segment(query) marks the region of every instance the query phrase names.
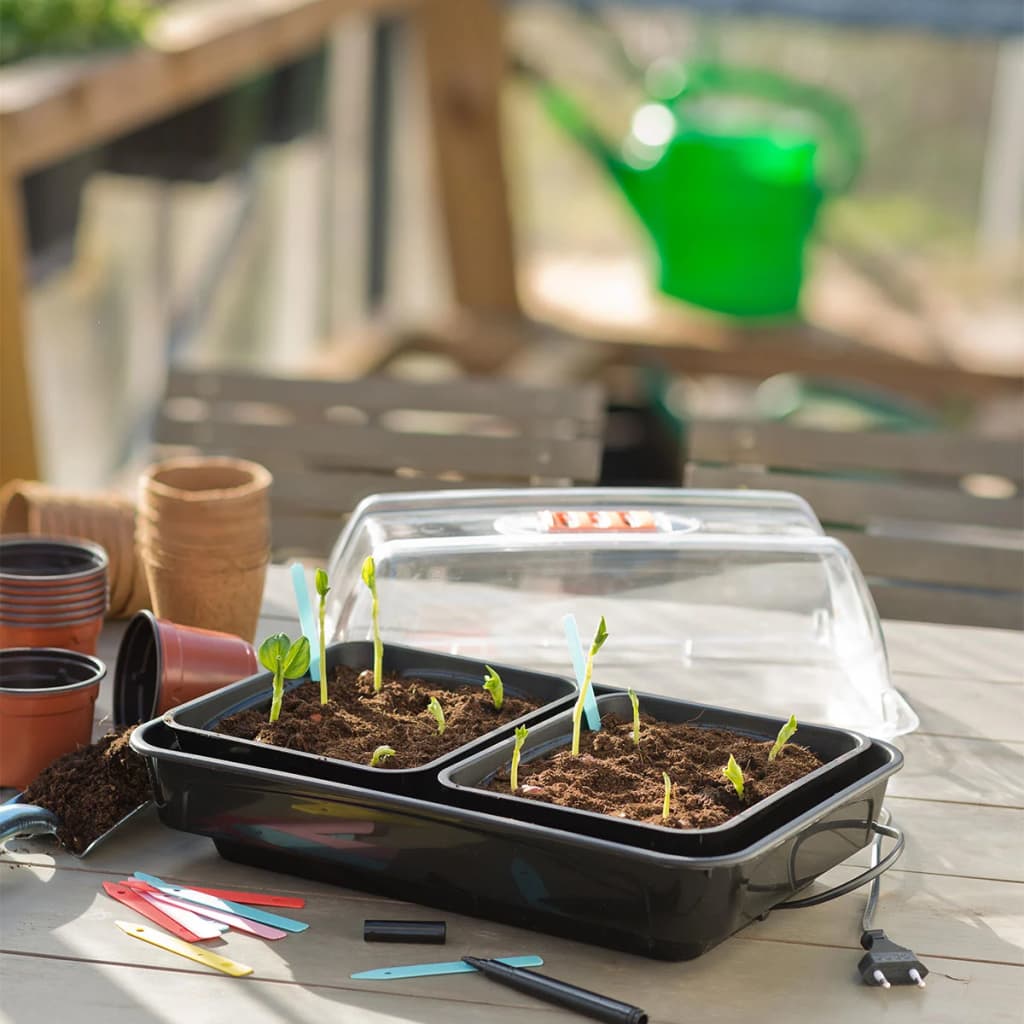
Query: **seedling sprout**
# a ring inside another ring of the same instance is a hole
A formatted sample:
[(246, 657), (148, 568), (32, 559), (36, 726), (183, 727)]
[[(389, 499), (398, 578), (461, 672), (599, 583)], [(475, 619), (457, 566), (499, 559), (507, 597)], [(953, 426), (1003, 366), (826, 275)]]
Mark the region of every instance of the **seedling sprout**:
[(672, 788), (671, 779), (667, 772), (663, 772), (664, 793), (662, 811), (662, 817), (663, 821), (667, 821), (670, 814), (670, 808)]
[(514, 747), (512, 757), (510, 777), (510, 786), (513, 793), (518, 789), (518, 772), (522, 748), (528, 735), (528, 728), (525, 726), (516, 727), (515, 734)]
[(632, 725), (632, 735), (635, 748), (639, 751), (640, 743), (640, 728), (639, 705), (638, 697), (632, 689), (628, 689), (627, 693), (632, 707), (633, 724)]
[(395, 749), (387, 745), (380, 745), (374, 751), (371, 757), (370, 764), (371, 767), (378, 767), (386, 758), (395, 756), (396, 752)]
[(446, 726), (444, 711), (440, 703), (436, 697), (431, 697), (427, 709), (437, 722), (437, 732), (439, 736), (444, 733)]
[(315, 574), (315, 585), (319, 600), (319, 661), (320, 683), (320, 704), (325, 706), (328, 702), (327, 677), (327, 669), (325, 657), (325, 621), (326, 597), (330, 590), (329, 582), (327, 574), (322, 568), (317, 568)]
[(285, 633), (276, 633), (265, 639), (259, 649), (259, 660), (266, 669), (274, 674), (273, 683), (273, 693), (269, 719), (272, 724), (279, 719), (284, 694), (284, 679), (300, 679), (309, 668), (310, 659), (308, 638), (301, 636), (293, 644)]
[(602, 615), (587, 657), (584, 678), (573, 711), (573, 728), (571, 754), (575, 757), (579, 755), (581, 722), (584, 708), (585, 699), (590, 686), (593, 670), (594, 657), (608, 637), (605, 620)]
[(744, 791), (744, 779), (742, 770), (731, 753), (727, 765), (722, 771), (726, 778), (731, 782), (735, 789), (738, 797), (742, 799)]
[(789, 719), (780, 729), (776, 739), (769, 753), (768, 758), (769, 761), (774, 761), (785, 745), (792, 737), (796, 732), (798, 727), (796, 717), (791, 715)]
[(379, 604), (376, 586), (374, 558), (370, 555), (366, 558), (362, 567), (362, 579), (371, 592), (372, 599), (371, 614), (373, 630), (373, 650), (374, 654), (373, 667), (373, 688), (375, 693), (380, 693), (382, 686), (382, 658), (383, 654), (379, 623)]
[(503, 704), (503, 683), (498, 673), (491, 666), (485, 666), (487, 673), (483, 685), (483, 689), (489, 692), (493, 700), (494, 707), (496, 711), (500, 711)]

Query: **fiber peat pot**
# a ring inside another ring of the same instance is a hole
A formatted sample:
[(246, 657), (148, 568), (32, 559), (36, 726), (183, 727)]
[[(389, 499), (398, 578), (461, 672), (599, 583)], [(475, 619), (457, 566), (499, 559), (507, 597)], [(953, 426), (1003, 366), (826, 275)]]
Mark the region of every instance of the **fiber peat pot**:
[[(253, 762), (255, 756), (270, 752), (269, 764), (276, 769), (385, 791), (419, 795), (437, 791), (436, 772), (513, 734), (516, 727), (532, 724), (570, 707), (575, 697), (575, 684), (566, 678), (496, 665), (503, 681), (506, 701), (514, 699), (528, 702), (534, 709), (515, 717), (495, 718), (497, 724), (455, 748), (415, 765), (392, 767), (397, 759), (389, 759), (379, 767), (236, 736), (217, 730), (233, 715), (253, 710), (268, 716), (272, 689), (272, 674), (266, 671), (172, 710), (162, 717), (186, 751), (244, 764)], [(442, 691), (478, 691), (489, 703), (490, 697), (481, 689), (488, 666), (475, 660), (385, 643), (383, 650), (384, 689), (388, 690), (389, 680), (418, 681)], [(373, 666), (373, 644), (367, 640), (330, 645), (325, 652), (329, 676), (329, 694), (340, 685), (332, 680), (336, 669), (360, 672)], [(309, 677), (286, 682), (283, 718), (290, 713), (288, 696), (303, 685), (311, 686)], [(389, 737), (382, 731), (372, 746), (389, 744)], [(423, 716), (432, 731), (435, 727), (423, 701)], [(309, 713), (318, 714), (318, 702)]]
[[(835, 789), (835, 783), (853, 781), (854, 761), (868, 749), (869, 739), (851, 731), (801, 723), (791, 743), (806, 748), (822, 762), (820, 766), (748, 806), (730, 794), (731, 784), (722, 776), (707, 783), (706, 800), (716, 810), (725, 803), (732, 816), (721, 824), (701, 827), (669, 827), (545, 801), (543, 791), (530, 797), (511, 794), (507, 780), (515, 740), (506, 740), (446, 768), (438, 773), (444, 800), (458, 806), (587, 835), (618, 840), (667, 852), (689, 853), (696, 849), (705, 853), (729, 852), (765, 834), (765, 822), (778, 822), (778, 812), (791, 817), (810, 809)], [(642, 714), (662, 723), (684, 723), (700, 730), (725, 732), (763, 744), (774, 741), (784, 720), (642, 693), (638, 695)], [(520, 776), (528, 775), (527, 766), (571, 746), (572, 718), (571, 710), (552, 717), (532, 728), (521, 752)], [(632, 708), (627, 693), (606, 690), (596, 701), (606, 727), (609, 714), (622, 721), (631, 735)], [(638, 756), (636, 769), (631, 762), (616, 769), (618, 778), (631, 781), (630, 772), (651, 776), (660, 788), (662, 768), (644, 764)], [(685, 781), (681, 769), (670, 772), (674, 783)], [(631, 791), (608, 791), (624, 800)], [(592, 759), (583, 743), (580, 754)], [(644, 748), (644, 725), (641, 729), (641, 753)], [(748, 800), (754, 788), (748, 779)], [(724, 753), (720, 758), (723, 768), (728, 758)], [(785, 748), (779, 756), (779, 764), (786, 756)], [(584, 722), (582, 736), (589, 736)]]
[[(130, 743), (148, 762), (158, 813), (166, 826), (212, 838), (220, 854), (229, 860), (364, 890), (663, 959), (694, 959), (870, 843), (890, 776), (902, 765), (902, 755), (892, 746), (877, 740), (846, 764), (853, 781), (836, 780), (813, 808), (791, 817), (778, 806), (762, 819), (763, 833), (744, 847), (718, 856), (685, 856), (471, 810), (276, 768), (277, 753), (269, 749), (255, 750), (250, 764), (182, 750), (187, 733), (160, 719), (136, 728)], [(337, 775), (343, 767), (334, 763), (325, 774)]]

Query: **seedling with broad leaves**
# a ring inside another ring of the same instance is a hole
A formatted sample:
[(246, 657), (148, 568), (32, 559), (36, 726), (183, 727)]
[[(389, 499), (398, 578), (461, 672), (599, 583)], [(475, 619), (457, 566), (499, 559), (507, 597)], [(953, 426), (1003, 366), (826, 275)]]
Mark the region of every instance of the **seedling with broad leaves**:
[(510, 788), (514, 794), (518, 788), (518, 773), (520, 762), (522, 748), (528, 735), (528, 728), (525, 726), (518, 726), (515, 731), (515, 735), (510, 774)]
[(579, 755), (580, 735), (585, 699), (590, 686), (593, 672), (594, 657), (608, 638), (608, 634), (604, 617), (602, 616), (598, 625), (594, 638), (587, 656), (584, 677), (573, 711), (573, 728), (571, 754), (575, 757)]
[(444, 733), (446, 726), (444, 711), (436, 696), (432, 696), (427, 707), (428, 712), (432, 715), (437, 724), (437, 732), (439, 736)]
[(371, 611), (373, 634), (373, 688), (375, 693), (380, 693), (382, 686), (382, 662), (383, 652), (379, 622), (379, 605), (375, 573), (375, 564), (372, 556), (367, 556), (363, 563), (361, 575), (364, 583), (370, 591), (372, 600)]
[(273, 682), (273, 693), (269, 719), (271, 723), (276, 722), (280, 715), (284, 690), (284, 679), (299, 679), (308, 671), (310, 660), (309, 641), (305, 636), (299, 637), (293, 644), (285, 633), (276, 633), (265, 639), (260, 646), (258, 654), (261, 664), (274, 675)]
[(784, 747), (797, 731), (798, 726), (795, 716), (791, 715), (789, 719), (780, 729), (776, 739), (769, 753), (768, 758), (769, 761), (774, 761), (781, 752)]
[(395, 749), (387, 745), (379, 745), (373, 752), (370, 762), (370, 767), (377, 767), (381, 766), (382, 762), (388, 758), (396, 755)]
[(732, 784), (739, 798), (742, 799), (744, 792), (744, 778), (742, 770), (731, 753), (726, 767), (722, 769), (723, 773)]
[(483, 689), (490, 693), (496, 711), (500, 711), (502, 707), (504, 697), (502, 680), (496, 670), (489, 666), (485, 666), (486, 673), (483, 685)]
[(325, 654), (325, 621), (326, 597), (330, 590), (328, 575), (322, 568), (317, 568), (315, 574), (315, 586), (319, 599), (319, 661), (320, 683), (320, 700), (322, 706), (328, 704), (327, 670)]

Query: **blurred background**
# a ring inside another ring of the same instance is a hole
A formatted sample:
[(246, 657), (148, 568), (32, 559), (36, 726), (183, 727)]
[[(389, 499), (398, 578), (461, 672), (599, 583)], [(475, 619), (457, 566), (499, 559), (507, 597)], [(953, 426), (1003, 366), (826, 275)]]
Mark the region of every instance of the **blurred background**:
[[(1024, 60), (1019, 2), (817, 0), (577, 3), (568, 0), (371, 2), (187, 0), (0, 0), (0, 121), (4, 188), (4, 477), (33, 475), (65, 487), (96, 488), (128, 479), (148, 451), (170, 366), (252, 369), (264, 374), (350, 379), (377, 372), (426, 381), (483, 373), (530, 383), (600, 382), (608, 399), (603, 482), (678, 483), (687, 425), (693, 418), (752, 416), (841, 429), (952, 429), (1019, 439), (1024, 431), (1020, 377), (1024, 361)], [(35, 457), (23, 428), (22, 405), (33, 425)]]

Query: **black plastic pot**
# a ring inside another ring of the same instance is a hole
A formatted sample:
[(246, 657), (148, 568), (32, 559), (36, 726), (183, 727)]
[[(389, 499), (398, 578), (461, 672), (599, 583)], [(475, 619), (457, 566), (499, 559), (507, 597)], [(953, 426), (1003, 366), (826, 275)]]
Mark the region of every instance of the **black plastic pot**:
[[(444, 799), (459, 806), (583, 834), (618, 837), (632, 844), (670, 852), (691, 852), (695, 840), (701, 852), (726, 852), (750, 841), (763, 820), (779, 806), (787, 810), (806, 809), (816, 804), (834, 782), (834, 775), (844, 779), (844, 768), (868, 748), (869, 739), (851, 731), (801, 723), (795, 740), (815, 754), (823, 763), (818, 769), (753, 805), (720, 826), (697, 830), (673, 829), (544, 802), (484, 788), (499, 770), (510, 767), (514, 740), (508, 739), (440, 771), (439, 781), (446, 791)], [(639, 694), (642, 711), (659, 721), (689, 723), (699, 728), (727, 730), (756, 740), (774, 741), (784, 720), (648, 694)], [(572, 717), (571, 709), (531, 728), (521, 756), (524, 764), (571, 745)], [(599, 710), (629, 721), (633, 715), (628, 695), (619, 691), (597, 696)]]
[[(436, 789), (436, 772), (513, 734), (515, 727), (529, 725), (569, 707), (575, 698), (575, 684), (568, 679), (506, 666), (495, 666), (502, 678), (506, 695), (540, 703), (538, 709), (482, 736), (476, 740), (416, 768), (376, 768), (229, 736), (213, 731), (222, 720), (241, 711), (270, 705), (272, 674), (264, 672), (173, 709), (163, 716), (166, 724), (175, 731), (184, 750), (241, 763), (252, 763), (254, 757), (271, 751), (273, 768), (414, 796)], [(432, 685), (454, 690), (466, 687), (480, 687), (487, 672), (483, 662), (386, 643), (383, 656), (383, 673), (401, 678), (419, 678)], [(372, 667), (373, 645), (368, 640), (334, 644), (325, 651), (329, 672), (341, 665), (358, 670)], [(300, 679), (285, 685), (291, 690), (307, 680)]]
[(885, 795), (888, 778), (903, 764), (897, 749), (877, 740), (846, 765), (854, 781), (840, 784), (811, 809), (792, 818), (778, 805), (761, 822), (770, 831), (741, 850), (715, 857), (674, 855), (423, 800), (185, 752), (178, 743), (183, 734), (159, 719), (137, 728), (131, 746), (147, 759), (159, 815), (166, 826), (212, 838), (222, 856), (238, 862), (369, 891), (663, 959), (689, 959), (700, 955), (868, 844)]

